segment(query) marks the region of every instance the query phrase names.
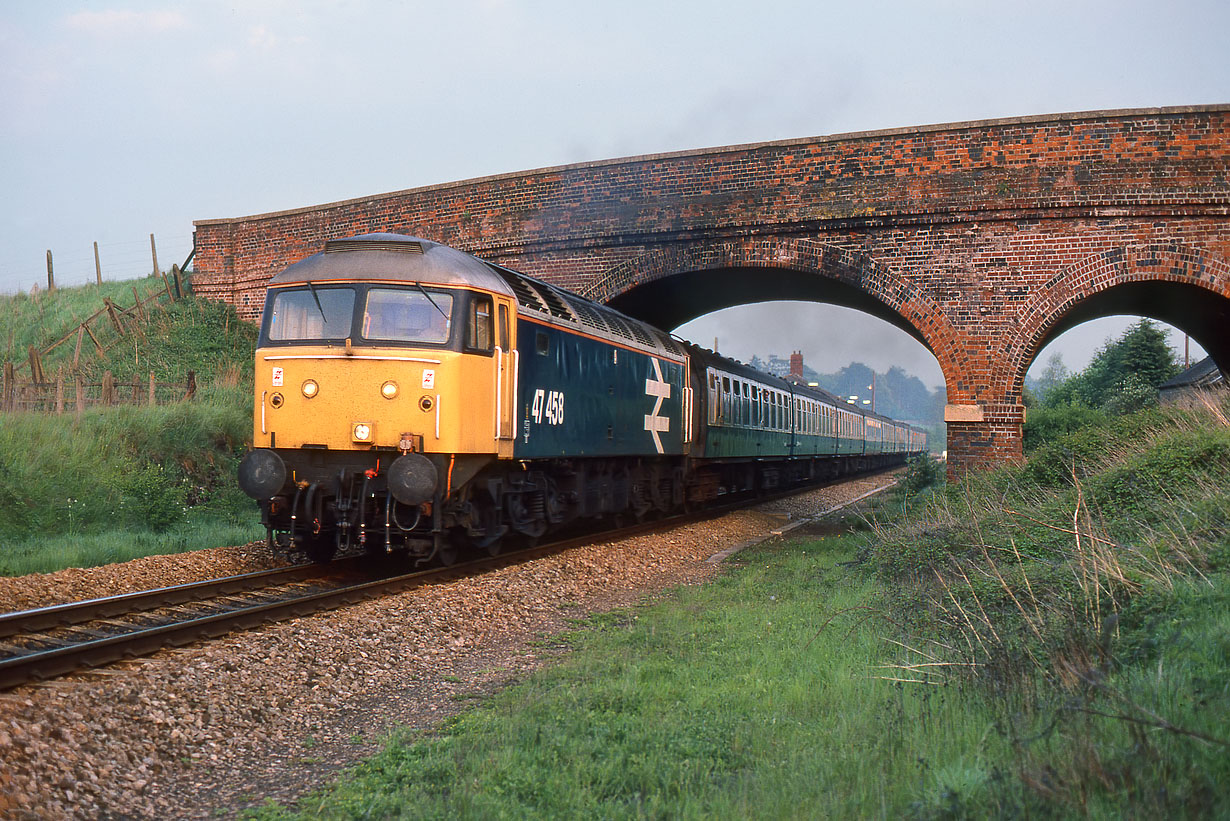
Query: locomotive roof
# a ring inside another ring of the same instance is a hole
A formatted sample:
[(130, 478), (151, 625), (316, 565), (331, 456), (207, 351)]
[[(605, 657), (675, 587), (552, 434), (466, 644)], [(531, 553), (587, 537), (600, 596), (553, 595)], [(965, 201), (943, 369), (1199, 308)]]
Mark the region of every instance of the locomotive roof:
[(513, 292), (506, 281), (480, 260), (462, 251), (425, 239), (390, 233), (371, 233), (328, 241), (324, 250), (286, 268), (271, 280), (270, 285), (275, 285), (344, 280), (400, 280), (449, 286), (467, 286), (512, 296)]

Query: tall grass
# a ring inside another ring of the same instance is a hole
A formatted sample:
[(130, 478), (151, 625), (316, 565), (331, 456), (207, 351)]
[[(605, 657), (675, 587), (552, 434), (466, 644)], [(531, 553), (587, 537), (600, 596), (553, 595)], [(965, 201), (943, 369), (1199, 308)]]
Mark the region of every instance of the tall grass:
[[(300, 802), (302, 817), (345, 818), (784, 818), (896, 817), (945, 807), (953, 790), (986, 797), (1005, 743), (993, 732), (991, 711), (972, 718), (964, 705), (941, 690), (908, 688), (873, 675), (890, 646), (880, 638), (880, 625), (862, 618), (875, 595), (874, 580), (842, 567), (854, 554), (849, 539), (800, 544), (787, 555), (754, 550), (743, 569), (703, 589), (683, 589), (668, 603), (594, 617), (579, 631), (562, 638), (575, 649), (563, 662), (450, 722), (435, 735), (401, 734), (337, 789)], [(257, 817), (283, 817), (292, 813), (268, 806)]]
[[(16, 362), (25, 361), (30, 346), (47, 347), (103, 307), (103, 299), (108, 298), (124, 308), (134, 304), (133, 288), (143, 300), (155, 291), (164, 288), (161, 278), (148, 278), (60, 288), (53, 292), (40, 291), (0, 297), (0, 351), (5, 359)], [(70, 340), (59, 347), (67, 349), (68, 360), (72, 358), (73, 344)], [(65, 353), (57, 349), (56, 357), (62, 357)]]
[[(1230, 690), (1207, 687), (1230, 672), (1230, 643), (1224, 640), (1230, 590), (1224, 573), (1230, 566), (1230, 430), (1225, 394), (1194, 404), (1151, 411), (1121, 421), (1109, 429), (1079, 431), (1041, 450), (1026, 466), (968, 482), (933, 500), (920, 516), (906, 523), (881, 527), (864, 554), (891, 588), (895, 617), (910, 628), (911, 648), (896, 664), (902, 676), (981, 687), (1002, 699), (1001, 725), (1013, 743), (1018, 771), (1029, 798), (1073, 812), (1112, 815), (1124, 811), (1160, 815), (1215, 809), (1210, 799), (1230, 777)], [(1191, 701), (1174, 698), (1177, 692), (1197, 696)]]
[[(44, 371), (49, 374), (71, 366), (76, 357), (79, 373), (95, 379), (108, 369), (120, 380), (145, 377), (151, 371), (162, 381), (183, 381), (190, 369), (201, 381), (210, 382), (226, 373), (249, 374), (257, 330), (252, 324), (240, 320), (231, 306), (189, 296), (175, 302), (147, 305), (145, 321), (126, 320), (125, 334), (122, 338), (105, 315), (92, 322), (91, 333), (106, 350), (101, 355), (90, 337), (84, 337), (79, 356), (72, 338), (41, 357)], [(143, 298), (163, 286), (161, 278), (105, 283), (0, 298), (0, 357), (24, 366), (31, 345), (41, 350), (60, 339), (103, 306), (104, 297), (126, 308), (134, 305), (133, 289)]]

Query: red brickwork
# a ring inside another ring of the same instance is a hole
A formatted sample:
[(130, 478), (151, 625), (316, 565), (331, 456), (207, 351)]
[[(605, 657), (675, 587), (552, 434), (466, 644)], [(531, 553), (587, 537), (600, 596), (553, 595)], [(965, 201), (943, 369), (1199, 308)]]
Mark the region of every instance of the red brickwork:
[[(662, 325), (687, 320), (701, 303), (709, 309), (748, 300), (749, 288), (774, 286), (806, 298), (857, 294), (865, 302), (848, 301), (910, 330), (935, 353), (947, 380), (948, 401), (958, 407), (949, 426), (949, 457), (958, 470), (1021, 457), (1021, 389), (1026, 368), (1046, 341), (1075, 321), (1118, 312), (1149, 314), (1188, 329), (1227, 368), (1230, 364), (1230, 105), (1047, 116), (806, 139), (582, 164), (436, 186), (255, 217), (197, 222), (196, 291), (232, 303), (249, 319), (259, 315), (266, 280), (282, 267), (319, 250), (327, 238), (388, 230), (436, 239), (626, 308), (653, 304)], [(659, 298), (670, 283), (704, 283), (704, 277), (734, 286), (691, 305), (674, 290), (670, 301)]]

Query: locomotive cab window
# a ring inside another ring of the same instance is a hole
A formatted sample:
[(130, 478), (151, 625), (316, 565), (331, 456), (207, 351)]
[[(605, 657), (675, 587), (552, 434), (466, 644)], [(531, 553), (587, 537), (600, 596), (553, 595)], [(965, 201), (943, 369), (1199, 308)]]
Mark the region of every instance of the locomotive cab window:
[(310, 289), (281, 290), (274, 295), (267, 323), (266, 335), (268, 340), (277, 342), (282, 341), (342, 340), (350, 336), (355, 302), (355, 291), (350, 288), (332, 288), (314, 287)]
[(442, 292), (387, 288), (373, 288), (368, 291), (363, 317), (362, 336), (369, 340), (408, 343), (445, 344), (450, 338), (453, 295)]
[(466, 350), (484, 352), (491, 352), (493, 345), (493, 322), (492, 301), (490, 297), (485, 295), (473, 295), (470, 299), (469, 308), (467, 313), (466, 336)]

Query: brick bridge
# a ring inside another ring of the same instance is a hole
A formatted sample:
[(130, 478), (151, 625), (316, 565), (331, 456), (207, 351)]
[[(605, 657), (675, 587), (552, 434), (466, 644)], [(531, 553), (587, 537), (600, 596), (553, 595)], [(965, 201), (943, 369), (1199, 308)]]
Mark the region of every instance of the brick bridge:
[(393, 231), (430, 238), (563, 285), (669, 329), (718, 308), (778, 298), (827, 302), (858, 308), (905, 329), (934, 352), (946, 378), (949, 456), (955, 471), (1021, 457), (1022, 383), (1033, 357), (1056, 335), (1088, 319), (1120, 313), (1147, 315), (1185, 329), (1230, 371), (1230, 105), (1053, 115), (878, 131), (594, 162), (439, 185), (271, 214), (196, 222), (196, 292), (233, 303), (245, 318), (259, 315), (265, 283), (279, 268), (319, 250), (326, 239), (372, 231)]

